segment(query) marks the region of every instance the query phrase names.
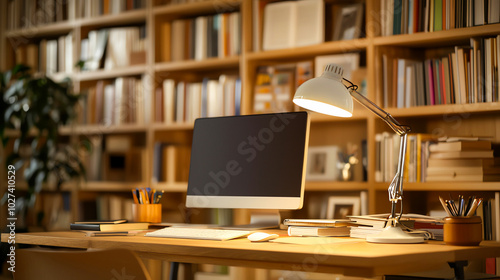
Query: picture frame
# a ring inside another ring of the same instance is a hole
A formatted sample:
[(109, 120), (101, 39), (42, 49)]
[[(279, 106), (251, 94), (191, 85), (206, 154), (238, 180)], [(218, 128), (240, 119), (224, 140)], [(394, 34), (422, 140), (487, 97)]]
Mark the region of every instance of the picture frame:
[(328, 198), (327, 215), (327, 219), (347, 219), (348, 216), (355, 215), (360, 215), (360, 211), (361, 204), (360, 197), (356, 196), (332, 196)]
[(340, 177), (340, 171), (338, 167), (338, 161), (339, 159), (338, 154), (341, 149), (337, 146), (314, 146), (308, 148), (308, 155), (306, 175), (306, 180), (311, 181), (337, 181)]
[(354, 4), (346, 5), (336, 5), (333, 12), (334, 16), (333, 41), (358, 39), (361, 33), (363, 14), (363, 4), (359, 3)]

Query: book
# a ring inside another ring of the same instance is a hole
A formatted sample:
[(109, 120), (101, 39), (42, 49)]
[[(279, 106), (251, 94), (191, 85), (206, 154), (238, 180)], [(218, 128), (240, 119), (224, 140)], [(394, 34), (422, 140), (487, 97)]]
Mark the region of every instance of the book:
[(353, 224), (349, 219), (285, 219), (283, 222), (284, 225), (289, 226), (300, 226), (321, 227), (336, 227), (345, 226)]
[(337, 236), (335, 237), (343, 236), (349, 236), (350, 232), (350, 228), (346, 226), (340, 227), (325, 227), (295, 226), (288, 226), (288, 235), (291, 236)]
[(493, 158), (493, 150), (479, 150), (475, 151), (460, 151), (438, 152), (434, 152), (430, 154), (430, 159), (450, 159), (471, 158)]
[(118, 231), (141, 230), (147, 230), (150, 224), (146, 223), (131, 223), (125, 222), (127, 223), (109, 224), (102, 224), (98, 223), (92, 224), (84, 224), (70, 223), (70, 230), (96, 231), (109, 232), (114, 231)]
[(434, 181), (452, 181), (475, 182), (481, 182), (496, 181), (500, 181), (500, 174), (460, 174), (455, 173), (451, 174), (429, 175), (428, 174), (425, 180), (429, 182)]
[(264, 9), (263, 38), (263, 50), (270, 50), (288, 48), (322, 43), (324, 40), (324, 3), (320, 0), (303, 0), (299, 1), (286, 1), (267, 4)]
[(477, 159), (452, 159), (454, 160), (446, 159), (437, 159), (433, 158), (428, 160), (428, 167), (489, 167), (496, 166), (500, 165), (500, 158)]
[(500, 174), (500, 166), (496, 167), (470, 166), (472, 167), (450, 167), (447, 166), (443, 167), (427, 167), (427, 175), (436, 176), (436, 175), (441, 176), (439, 175), (448, 176), (453, 176), (457, 174), (463, 175), (482, 174)]
[(128, 231), (104, 231), (106, 232), (100, 231), (81, 231), (84, 232), (86, 237), (98, 237), (117, 236), (134, 236), (142, 232), (148, 232), (152, 230), (130, 230)]
[(468, 141), (446, 142), (439, 142), (434, 145), (430, 146), (429, 150), (432, 152), (447, 152), (454, 151), (477, 150), (491, 150), (491, 142), (486, 140), (481, 140), (477, 141)]
[(98, 220), (80, 221), (75, 221), (74, 224), (118, 224), (125, 223), (128, 221), (125, 219), (115, 219), (113, 220)]
[[(359, 215), (348, 216), (349, 220), (359, 227), (361, 226), (365, 226), (377, 228), (385, 228), (387, 220), (390, 214), (384, 214)], [(399, 222), (403, 224), (408, 227), (413, 228), (415, 221), (434, 222), (438, 220), (434, 217), (418, 214), (403, 214)]]

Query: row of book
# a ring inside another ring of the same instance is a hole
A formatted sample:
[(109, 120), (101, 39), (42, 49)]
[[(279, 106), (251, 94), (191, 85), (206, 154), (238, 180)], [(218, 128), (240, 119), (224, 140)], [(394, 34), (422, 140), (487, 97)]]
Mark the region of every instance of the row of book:
[(500, 22), (500, 0), (479, 0), (475, 1), (457, 0), (391, 0), (389, 1), (381, 1), (381, 32), (382, 36), (386, 36), (402, 34), (412, 34), (418, 32), (430, 32), (491, 24)]
[(145, 77), (140, 78), (126, 77), (120, 77), (113, 80), (101, 80), (97, 81), (95, 86), (88, 88), (86, 98), (81, 100), (80, 112), (78, 122), (80, 124), (93, 124), (112, 125), (135, 124), (145, 124), (149, 123), (151, 118), (150, 109), (152, 105), (149, 95), (144, 93)]
[[(146, 7), (146, 0), (99, 0), (95, 1), (81, 0), (74, 0), (76, 9), (76, 18), (88, 18), (111, 14), (116, 14), (127, 11), (139, 9), (142, 9)], [(57, 1), (60, 2), (67, 2), (65, 1)]]
[(495, 102), (499, 100), (499, 88), (500, 74), (498, 70), (500, 63), (500, 36), (493, 38), (471, 38), (471, 45), (463, 47), (456, 46), (453, 51), (442, 57), (423, 60), (395, 57), (386, 54), (382, 55), (383, 63), (383, 107), (390, 107), (405, 108), (415, 106), (420, 106), (446, 104), (463, 104), (487, 102)]
[[(375, 182), (391, 182), (396, 174), (398, 164), (400, 147), (402, 143), (401, 137), (397, 134), (386, 132), (376, 134), (375, 138), (376, 144)], [(425, 168), (429, 154), (428, 149), (429, 145), (436, 141), (434, 136), (426, 134), (409, 134), (407, 137), (407, 151), (405, 155), (404, 178), (405, 182), (425, 182)]]
[(15, 58), (16, 64), (23, 64), (28, 66), (35, 72), (44, 73), (48, 75), (58, 73), (69, 73), (73, 72), (74, 62), (73, 48), (74, 42), (73, 32), (65, 36), (61, 36), (57, 39), (53, 40), (42, 40), (37, 44), (20, 45), (15, 50)]
[[(474, 137), (445, 137), (437, 139), (433, 135), (423, 134), (409, 134), (407, 138), (404, 171), (404, 181), (410, 182), (453, 181), (473, 181), (477, 182), (488, 181), (500, 181), (500, 161), (494, 157), (491, 140), (484, 140)], [(376, 135), (376, 152), (375, 181), (380, 182), (391, 182), (396, 172), (398, 163), (401, 140), (400, 135), (385, 132)]]
[(366, 90), (366, 73), (364, 68), (359, 68), (360, 58), (360, 54), (356, 53), (344, 53), (346, 54), (318, 56), (313, 60), (308, 60), (295, 63), (291, 63), (259, 66), (256, 71), (254, 87), (254, 107), (253, 109), (255, 113), (286, 112), (292, 111), (296, 109), (292, 102), (293, 95), (298, 87), (304, 82), (312, 78), (321, 76), (326, 65), (332, 63), (341, 65), (344, 69), (344, 73), (343, 77), (351, 81), (355, 84), (359, 86), (358, 92), (364, 94)]
[(84, 0), (72, 0), (68, 1), (54, 0), (8, 0), (7, 7), (8, 12), (7, 29), (12, 30), (22, 28), (28, 28), (57, 22), (61, 22), (78, 18), (86, 18), (95, 17), (108, 14), (117, 14), (126, 11), (145, 8), (146, 4), (146, 0), (96, 0), (92, 1)]
[(171, 183), (180, 182), (187, 182), (189, 175), (190, 158), (191, 150), (189, 146), (163, 142), (155, 142), (154, 147), (152, 183), (165, 182)]
[(220, 58), (239, 55), (241, 52), (241, 15), (238, 11), (231, 13), (227, 13), (203, 16), (187, 19), (178, 19), (171, 22), (166, 22), (160, 25), (161, 42), (160, 61), (201, 60), (214, 57)]
[(189, 122), (193, 122), (196, 118), (239, 115), (241, 114), (241, 81), (239, 77), (230, 75), (221, 75), (217, 80), (208, 78), (204, 78), (202, 82), (194, 82), (176, 81), (172, 79), (167, 79), (163, 81), (162, 86), (156, 89), (154, 100), (154, 121), (167, 124)]
[(81, 40), (81, 46), (80, 59), (83, 63), (82, 70), (94, 71), (100, 69), (113, 69), (138, 64), (144, 64), (146, 61), (146, 27), (144, 25), (140, 26), (122, 27), (108, 29), (94, 30), (88, 32), (88, 37)]
[(75, 1), (44, 0), (43, 0), (7, 0), (7, 29), (12, 30), (23, 28), (28, 28), (51, 23), (64, 21), (75, 18), (74, 10), (74, 6)]

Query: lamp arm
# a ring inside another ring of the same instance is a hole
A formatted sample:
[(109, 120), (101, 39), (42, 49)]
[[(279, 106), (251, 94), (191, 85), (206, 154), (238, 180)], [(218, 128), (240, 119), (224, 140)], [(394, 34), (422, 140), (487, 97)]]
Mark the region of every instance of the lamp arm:
[(359, 103), (372, 112), (380, 118), (394, 130), (397, 134), (401, 136), (411, 131), (410, 126), (402, 125), (396, 120), (387, 112), (380, 108), (380, 107), (364, 96), (356, 91), (356, 89), (349, 87), (349, 91), (352, 97)]
[(389, 219), (393, 227), (398, 222), (401, 217), (402, 211), (402, 205), (401, 208), (401, 212), (396, 216), (396, 206), (398, 201), (402, 201), (403, 189), (403, 181), (405, 157), (407, 146), (407, 135), (411, 130), (410, 126), (402, 125), (387, 112), (382, 109), (366, 97), (356, 91), (356, 86), (351, 83), (351, 86), (347, 88), (353, 98), (362, 105), (380, 118), (400, 136), (400, 146), (398, 162), (396, 173), (388, 188), (389, 200), (391, 203), (391, 215)]

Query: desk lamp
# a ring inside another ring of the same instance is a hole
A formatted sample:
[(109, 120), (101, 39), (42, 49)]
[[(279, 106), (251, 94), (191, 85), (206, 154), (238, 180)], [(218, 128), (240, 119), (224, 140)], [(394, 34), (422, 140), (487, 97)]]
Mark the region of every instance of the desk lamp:
[[(342, 117), (352, 117), (353, 105), (352, 98), (379, 117), (393, 129), (400, 137), (400, 147), (397, 171), (388, 189), (391, 206), (391, 214), (384, 229), (381, 233), (373, 234), (366, 237), (367, 242), (381, 243), (419, 243), (424, 241), (423, 237), (413, 236), (403, 231), (399, 222), (402, 214), (403, 172), (406, 144), (407, 133), (410, 132), (410, 127), (398, 123), (393, 117), (364, 96), (357, 92), (357, 86), (347, 80), (342, 78), (343, 72), (343, 67), (335, 64), (330, 64), (326, 66), (322, 76), (307, 81), (298, 88), (293, 99), (295, 104), (309, 110), (328, 115)], [(396, 214), (396, 208), (398, 201), (401, 201), (401, 210), (399, 214)], [(351, 84), (347, 87), (342, 83), (342, 79)]]

